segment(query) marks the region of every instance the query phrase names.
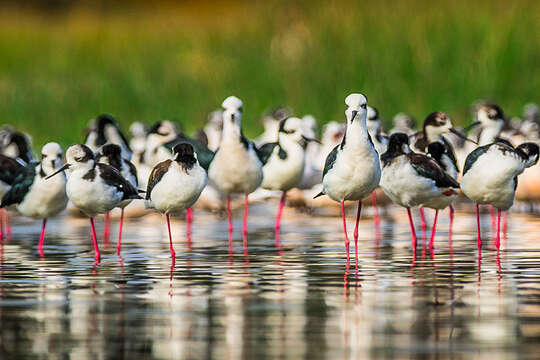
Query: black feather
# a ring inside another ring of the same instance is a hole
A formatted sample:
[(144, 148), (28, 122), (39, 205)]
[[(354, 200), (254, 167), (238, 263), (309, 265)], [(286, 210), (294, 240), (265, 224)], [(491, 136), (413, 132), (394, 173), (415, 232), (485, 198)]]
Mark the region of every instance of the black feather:
[(14, 204), (18, 204), (22, 202), (29, 191), (34, 181), (36, 174), (36, 168), (40, 163), (32, 163), (20, 169), (15, 177), (13, 184), (9, 191), (4, 195), (1, 202), (0, 207), (4, 207), (9, 206)]
[(417, 173), (422, 176), (431, 179), (435, 181), (435, 185), (439, 187), (448, 187), (459, 188), (459, 184), (456, 180), (451, 177), (437, 164), (435, 160), (425, 155), (421, 154), (412, 153), (410, 154), (405, 154), (408, 158), (410, 163)]
[(136, 188), (128, 181), (113, 167), (109, 165), (100, 163), (96, 163), (96, 167), (99, 171), (99, 175), (108, 186), (115, 187), (118, 191), (123, 193), (123, 197), (122, 200), (133, 199), (141, 199)]
[(280, 147), (278, 142), (274, 142), (272, 143), (268, 143), (264, 144), (256, 150), (257, 154), (263, 165), (266, 164), (273, 152), (276, 147)]
[(209, 149), (206, 145), (199, 141), (182, 135), (179, 135), (177, 138), (163, 145), (172, 152), (173, 147), (180, 143), (187, 143), (193, 146), (198, 160), (200, 165), (207, 171), (215, 155), (215, 153)]
[(488, 144), (488, 145), (481, 146), (472, 151), (467, 157), (465, 162), (463, 171), (463, 175), (465, 175), (468, 171), (470, 169), (480, 156), (487, 152), (492, 144)]
[(457, 161), (453, 147), (451, 143), (443, 136), (441, 137), (442, 141), (446, 149), (446, 154), (450, 159), (450, 160), (455, 168), (458, 172), (459, 174), (459, 168), (457, 162)]
[(172, 160), (165, 160), (154, 167), (150, 175), (147, 187), (146, 194), (146, 200), (150, 200), (151, 194), (152, 191), (155, 185), (160, 182), (163, 177), (168, 170), (172, 162)]
[(333, 149), (329, 154), (326, 159), (323, 172), (323, 178), (333, 166), (336, 160), (338, 152), (338, 147), (339, 149), (340, 145), (338, 145), (333, 148)]
[(23, 167), (18, 161), (10, 157), (0, 154), (0, 181), (1, 181), (9, 185), (13, 184), (14, 181), (17, 174)]

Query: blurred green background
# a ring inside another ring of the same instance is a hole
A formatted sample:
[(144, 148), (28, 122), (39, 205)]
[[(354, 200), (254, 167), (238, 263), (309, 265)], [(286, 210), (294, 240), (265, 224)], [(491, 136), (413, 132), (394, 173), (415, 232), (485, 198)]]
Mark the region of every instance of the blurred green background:
[(8, 2), (0, 6), (0, 113), (3, 121), (30, 133), (37, 146), (48, 140), (56, 140), (65, 145), (80, 141), (89, 119), (104, 111), (114, 114), (124, 126), (137, 120), (149, 123), (162, 119), (177, 119), (189, 134), (203, 124), (208, 113), (218, 107), (226, 96), (235, 94), (244, 100), (246, 134), (254, 137), (261, 129), (260, 117), (262, 112), (277, 105), (288, 104), (298, 114), (312, 113), (321, 121), (343, 120), (344, 98), (351, 91), (367, 93), (370, 104), (378, 107), (387, 124), (396, 112), (407, 111), (421, 121), (432, 110), (448, 111), (458, 125), (470, 122), (469, 106), (478, 98), (493, 99), (509, 114), (521, 114), (524, 103), (537, 100), (540, 83), (540, 1), (303, 1), (133, 2), (58, 1), (50, 2)]

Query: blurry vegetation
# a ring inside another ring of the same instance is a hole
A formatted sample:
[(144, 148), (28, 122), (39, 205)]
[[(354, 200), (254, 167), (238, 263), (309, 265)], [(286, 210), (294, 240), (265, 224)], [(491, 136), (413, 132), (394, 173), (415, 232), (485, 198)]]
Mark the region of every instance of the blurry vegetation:
[(344, 96), (351, 91), (364, 91), (372, 105), (377, 106), (388, 124), (396, 112), (407, 111), (420, 120), (433, 110), (448, 111), (457, 123), (469, 123), (469, 105), (478, 98), (494, 99), (510, 114), (519, 114), (525, 102), (540, 100), (540, 1), (534, 1), (307, 1), (299, 1), (167, 2), (97, 2), (78, 2), (54, 1), (50, 3), (31, 2), (21, 8), (18, 1), (0, 7), (0, 112), (3, 121), (32, 134), (36, 145), (55, 138), (64, 145), (79, 141), (89, 119), (102, 112), (112, 113), (126, 126), (137, 119), (149, 123), (162, 119), (177, 119), (189, 134), (204, 123), (207, 113), (218, 107), (226, 96), (235, 94), (244, 100), (246, 134), (253, 136), (261, 130), (260, 113), (281, 103), (289, 105), (299, 114), (312, 113), (322, 122), (343, 119)]

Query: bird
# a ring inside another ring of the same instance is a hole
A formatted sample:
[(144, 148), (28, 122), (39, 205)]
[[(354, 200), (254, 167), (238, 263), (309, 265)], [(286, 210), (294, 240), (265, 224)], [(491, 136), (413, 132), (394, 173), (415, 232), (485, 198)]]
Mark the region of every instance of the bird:
[(283, 106), (279, 106), (270, 111), (264, 115), (262, 119), (264, 128), (264, 130), (262, 134), (253, 141), (258, 146), (262, 145), (266, 143), (276, 142), (278, 140), (277, 137), (280, 121), (287, 118), (291, 116), (292, 114), (291, 110)]
[(367, 111), (367, 98), (361, 93), (352, 93), (345, 98), (346, 110), (346, 131), (340, 144), (334, 147), (326, 159), (323, 174), (323, 190), (315, 197), (326, 195), (335, 201), (340, 202), (345, 238), (345, 244), (347, 260), (347, 270), (349, 266), (349, 241), (347, 233), (344, 202), (347, 200), (358, 201), (358, 208), (354, 233), (356, 269), (358, 269), (358, 224), (361, 213), (362, 200), (373, 192), (379, 184), (381, 172), (379, 157), (368, 131), (366, 123)]
[(215, 152), (218, 149), (221, 137), (222, 128), (223, 126), (222, 111), (219, 109), (212, 112), (208, 115), (208, 120), (206, 124), (203, 129), (208, 141), (208, 145), (207, 145), (210, 150)]
[[(457, 197), (457, 191), (452, 193), (444, 193), (421, 205), (422, 208), (430, 208), (435, 210), (435, 214), (431, 234), (429, 245), (430, 249), (433, 250), (438, 214), (439, 210), (445, 209), (447, 207), (451, 207), (453, 202)], [(457, 181), (457, 177), (448, 172), (448, 170), (454, 170), (454, 167), (450, 166), (448, 160), (448, 148), (440, 142), (434, 142), (428, 145), (427, 154), (436, 161), (443, 171)], [(453, 215), (453, 210), (451, 210), (450, 223), (450, 232), (452, 227)]]
[(389, 133), (390, 135), (399, 132), (406, 133), (407, 135), (411, 135), (415, 133), (415, 121), (414, 117), (409, 114), (401, 112), (395, 115), (392, 121), (394, 126)]
[(63, 211), (66, 207), (68, 202), (66, 191), (66, 178), (65, 173), (50, 180), (46, 180), (46, 177), (52, 174), (62, 167), (62, 150), (59, 144), (51, 142), (43, 146), (41, 153), (41, 161), (31, 163), (19, 170), (10, 189), (2, 198), (0, 206), (1, 208), (12, 205), (16, 205), (17, 210), (24, 216), (36, 219), (42, 219), (42, 226), (41, 233), (38, 245), (38, 250), (41, 256), (44, 256), (43, 249), (44, 239), (47, 219), (56, 215)]
[[(14, 182), (17, 175), (21, 169), (25, 166), (20, 162), (15, 159), (5, 155), (0, 154), (0, 197), (3, 197), (10, 189)], [(0, 241), (5, 236), (9, 237), (11, 233), (11, 229), (9, 223), (9, 218), (7, 210), (3, 208), (0, 208)], [(6, 224), (6, 230), (4, 235), (4, 221)]]
[(380, 185), (385, 193), (394, 203), (407, 209), (412, 237), (413, 252), (415, 255), (417, 240), (410, 209), (425, 204), (436, 205), (429, 203), (445, 196), (453, 196), (459, 188), (458, 182), (444, 171), (435, 160), (426, 155), (412, 152), (409, 146), (409, 136), (404, 133), (393, 133), (389, 139), (388, 150), (381, 155), (382, 173)]
[(280, 121), (278, 132), (278, 138), (276, 142), (266, 143), (259, 148), (259, 154), (261, 155), (263, 166), (263, 180), (261, 186), (263, 189), (274, 190), (278, 190), (282, 192), (280, 203), (275, 223), (276, 245), (280, 248), (279, 239), (279, 234), (281, 226), (281, 217), (288, 190), (296, 187), (301, 183), (304, 172), (307, 143), (316, 140), (305, 136), (303, 130), (303, 120), (297, 117), (290, 117)]
[(103, 146), (107, 143), (111, 143), (116, 144), (121, 147), (123, 157), (130, 160), (132, 156), (132, 151), (127, 140), (120, 127), (116, 119), (111, 114), (101, 114), (91, 121), (91, 125), (87, 133), (84, 143), (93, 151), (97, 151), (99, 147)]
[(2, 154), (17, 160), (24, 165), (28, 164), (34, 160), (31, 143), (29, 136), (21, 132), (15, 131), (11, 127), (5, 126), (0, 132), (0, 154)]
[[(368, 106), (367, 109), (367, 119), (366, 123), (367, 125), (368, 131), (374, 144), (376, 150), (379, 156), (386, 152), (388, 141), (388, 136), (383, 133), (381, 119), (380, 119), (378, 110), (374, 107)], [(372, 201), (372, 205), (374, 209), (375, 221), (376, 225), (380, 223), (379, 212), (378, 214), (377, 197), (375, 190), (371, 195)]]
[(172, 243), (172, 239), (169, 214), (183, 211), (191, 207), (198, 199), (207, 182), (207, 176), (206, 172), (199, 164), (196, 153), (192, 145), (187, 143), (181, 143), (174, 146), (172, 158), (159, 163), (153, 169), (151, 173), (146, 191), (146, 200), (147, 206), (165, 214), (167, 223), (170, 245), (170, 252), (174, 266), (175, 260), (175, 252)]
[[(424, 120), (422, 130), (416, 133), (412, 137), (412, 144), (411, 148), (414, 152), (426, 154), (428, 149), (428, 145), (435, 142), (441, 143), (445, 148), (440, 160), (443, 165), (444, 163), (445, 172), (452, 177), (457, 180), (459, 173), (459, 168), (452, 144), (443, 136), (446, 134), (453, 134), (465, 140), (470, 140), (454, 128), (450, 116), (444, 112), (436, 111), (429, 114)], [(420, 208), (421, 224), (423, 232), (426, 228), (426, 223), (423, 208)], [(450, 204), (450, 221), (452, 224), (454, 209)]]
[(518, 177), (525, 169), (534, 165), (538, 162), (539, 152), (539, 145), (530, 142), (524, 143), (514, 148), (509, 142), (500, 140), (491, 144), (480, 146), (469, 154), (466, 160), (461, 181), (461, 189), (467, 198), (473, 201), (476, 205), (477, 233), (477, 244), (480, 252), (482, 244), (480, 230), (479, 205), (488, 204), (498, 209), (496, 240), (497, 253), (500, 247), (500, 224), (501, 212), (509, 209), (513, 204)]
[(230, 206), (231, 194), (244, 194), (245, 198), (243, 229), (242, 227), (244, 252), (247, 253), (247, 223), (249, 207), (249, 194), (256, 190), (261, 184), (263, 180), (263, 166), (255, 144), (249, 140), (243, 135), (241, 122), (243, 111), (243, 103), (237, 96), (229, 96), (222, 102), (223, 112), (223, 128), (220, 146), (209, 166), (208, 173), (210, 180), (226, 195), (229, 229), (229, 248), (232, 252), (232, 234), (233, 230), (232, 215)]
[(98, 214), (103, 214), (120, 205), (124, 200), (137, 199), (141, 199), (136, 188), (127, 180), (113, 167), (109, 165), (97, 162), (94, 154), (90, 148), (83, 144), (76, 144), (68, 148), (66, 152), (66, 163), (58, 170), (45, 179), (49, 179), (62, 172), (68, 169), (66, 188), (66, 192), (70, 201), (78, 208), (90, 218), (92, 240), (95, 252), (96, 263), (100, 261), (100, 254), (95, 229), (94, 217)]
[[(138, 188), (137, 168), (128, 160), (122, 157), (122, 151), (120, 146), (116, 144), (108, 143), (99, 148), (96, 154), (96, 162), (109, 165), (113, 167), (136, 189)], [(118, 240), (116, 248), (118, 256), (121, 250), (122, 231), (123, 227), (124, 211), (125, 207), (129, 205), (133, 200), (129, 199), (121, 202), (119, 206), (121, 209), (121, 215), (120, 220)], [(108, 211), (105, 216), (105, 229), (104, 238), (109, 236), (110, 218)]]

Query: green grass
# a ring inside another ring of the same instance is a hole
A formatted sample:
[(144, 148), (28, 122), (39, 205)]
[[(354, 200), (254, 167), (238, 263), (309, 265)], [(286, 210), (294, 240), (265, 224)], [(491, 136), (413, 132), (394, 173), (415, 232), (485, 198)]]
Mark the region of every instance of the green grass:
[(65, 145), (79, 141), (89, 119), (102, 112), (113, 113), (124, 126), (137, 119), (150, 123), (162, 119), (177, 119), (189, 133), (204, 123), (207, 113), (216, 108), (227, 95), (235, 94), (244, 100), (246, 134), (253, 136), (260, 131), (259, 116), (264, 110), (280, 104), (288, 104), (299, 114), (312, 113), (322, 122), (343, 119), (344, 96), (355, 90), (367, 94), (370, 104), (377, 106), (388, 123), (398, 111), (410, 112), (420, 120), (433, 110), (448, 111), (458, 124), (470, 122), (468, 108), (477, 98), (488, 98), (498, 102), (508, 114), (519, 114), (525, 102), (538, 101), (540, 82), (540, 1), (454, 1), (450, 2), (412, 1), (342, 2), (312, 1), (220, 3), (202, 6), (190, 2), (177, 8), (113, 10), (101, 15), (88, 10), (76, 9), (60, 16), (39, 15), (8, 10), (0, 11), (0, 112), (3, 121), (31, 133), (37, 146), (48, 140), (56, 140)]

